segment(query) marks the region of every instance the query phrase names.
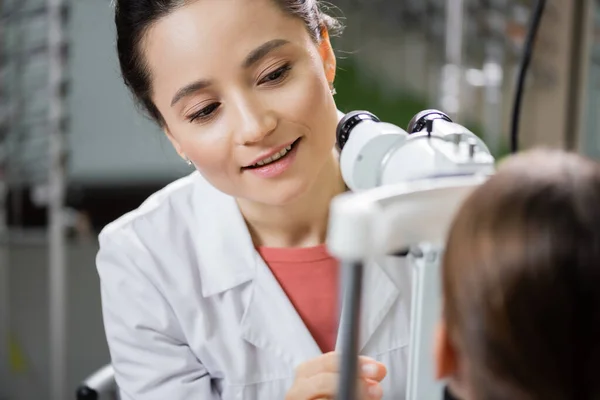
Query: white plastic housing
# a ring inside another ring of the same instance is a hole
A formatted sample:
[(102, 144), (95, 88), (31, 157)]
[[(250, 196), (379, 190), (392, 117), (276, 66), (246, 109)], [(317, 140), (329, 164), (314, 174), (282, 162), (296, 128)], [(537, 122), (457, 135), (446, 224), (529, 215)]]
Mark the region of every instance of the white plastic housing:
[(357, 261), (392, 254), (416, 244), (424, 242), (443, 245), (446, 235), (455, 213), (472, 190), (487, 180), (488, 176), (484, 174), (474, 174), (469, 176), (449, 177), (400, 183), (379, 187), (359, 193), (349, 193), (338, 196), (332, 201), (327, 242), (329, 253), (342, 260)]
[(381, 165), (386, 153), (400, 145), (409, 137), (408, 133), (395, 125), (391, 124), (367, 120), (360, 123), (353, 129), (348, 140), (343, 149), (340, 156), (340, 165), (343, 178), (348, 187), (356, 191), (365, 189), (377, 186), (381, 171)]
[(418, 133), (410, 136), (403, 145), (397, 147), (388, 154), (386, 162), (381, 166), (381, 178), (379, 185), (386, 185), (419, 179), (427, 179), (440, 176), (472, 174), (485, 169), (492, 171), (494, 167), (494, 159), (488, 152), (477, 147), (471, 153), (469, 141), (462, 140), (458, 143), (452, 142), (435, 134), (430, 137), (425, 133)]
[(418, 179), (427, 179), (440, 176), (471, 174), (486, 169), (491, 172), (494, 168), (494, 160), (484, 142), (471, 132), (460, 125), (439, 119), (434, 121), (431, 135), (424, 131), (410, 135), (405, 131), (392, 124), (370, 121), (362, 121), (352, 130), (340, 156), (341, 171), (346, 184), (355, 192), (381, 186)]

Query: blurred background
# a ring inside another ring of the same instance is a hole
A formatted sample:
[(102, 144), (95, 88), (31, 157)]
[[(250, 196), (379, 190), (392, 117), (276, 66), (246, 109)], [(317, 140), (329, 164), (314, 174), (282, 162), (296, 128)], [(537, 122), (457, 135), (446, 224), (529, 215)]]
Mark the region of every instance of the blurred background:
[[(140, 204), (148, 195), (191, 171), (176, 155), (160, 130), (138, 110), (120, 79), (116, 56), (112, 6), (110, 0), (0, 0), (0, 400), (45, 399), (62, 390), (72, 399), (80, 381), (109, 361), (101, 317), (99, 286), (94, 260), (97, 249), (97, 233), (109, 222)], [(338, 107), (344, 112), (366, 108), (384, 120), (404, 127), (416, 112), (433, 107), (444, 111), (482, 137), (498, 158), (507, 154), (516, 73), (533, 1), (520, 0), (333, 0), (329, 11), (347, 26), (343, 35), (333, 39), (340, 65), (336, 81)], [(571, 149), (600, 160), (600, 127), (596, 111), (600, 105), (600, 2), (592, 0), (548, 0), (526, 85), (521, 122), (521, 148), (544, 146)]]

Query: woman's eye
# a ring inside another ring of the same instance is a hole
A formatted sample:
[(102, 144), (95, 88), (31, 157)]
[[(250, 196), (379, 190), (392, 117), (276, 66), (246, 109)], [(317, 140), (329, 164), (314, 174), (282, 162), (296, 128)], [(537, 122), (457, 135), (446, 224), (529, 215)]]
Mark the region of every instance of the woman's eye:
[(209, 118), (212, 113), (220, 106), (220, 103), (213, 103), (206, 107), (205, 107), (189, 116), (188, 118), (190, 122), (193, 122), (197, 120), (201, 120)]
[(269, 74), (259, 82), (260, 84), (265, 83), (274, 82), (282, 80), (287, 74), (291, 68), (291, 66), (287, 64), (283, 66), (274, 71)]

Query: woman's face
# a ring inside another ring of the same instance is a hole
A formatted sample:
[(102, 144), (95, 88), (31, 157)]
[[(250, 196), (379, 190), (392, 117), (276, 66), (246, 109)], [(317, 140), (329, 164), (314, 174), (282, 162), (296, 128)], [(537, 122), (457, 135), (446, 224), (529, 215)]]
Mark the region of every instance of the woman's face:
[(306, 191), (316, 180), (333, 156), (337, 115), (329, 84), (335, 75), (335, 60), (328, 38), (317, 45), (311, 38), (302, 20), (288, 16), (271, 0), (200, 0), (188, 4), (156, 22), (147, 33), (142, 48), (151, 73), (152, 98), (165, 120), (165, 131), (180, 155), (191, 160), (204, 177), (218, 189), (233, 196), (263, 203), (282, 205)]

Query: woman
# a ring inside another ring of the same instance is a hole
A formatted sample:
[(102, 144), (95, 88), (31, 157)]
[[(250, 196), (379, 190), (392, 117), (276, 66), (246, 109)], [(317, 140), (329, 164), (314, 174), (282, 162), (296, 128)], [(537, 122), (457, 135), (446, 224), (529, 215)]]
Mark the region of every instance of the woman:
[[(339, 26), (322, 12), (316, 0), (117, 0), (116, 5), (117, 48), (124, 81), (164, 131), (180, 156), (197, 170), (155, 194), (139, 208), (106, 227), (101, 234), (97, 265), (101, 280), (103, 311), (107, 338), (118, 385), (124, 399), (319, 399), (335, 397), (338, 380), (337, 331), (338, 265), (324, 248), (330, 199), (346, 190), (339, 168), (335, 147), (335, 129), (340, 117), (332, 93), (336, 64), (328, 33)], [(403, 398), (407, 361), (409, 276), (403, 259), (385, 260), (369, 268), (364, 279), (365, 293), (361, 331), (361, 374), (358, 383), (362, 399)]]
[(462, 207), (451, 228), (443, 265), (444, 317), (438, 337), (438, 374), (440, 378), (449, 378), (455, 395), (464, 400), (600, 399), (600, 232), (600, 165), (576, 155), (553, 151), (534, 151), (512, 158), (502, 166), (497, 174), (475, 191)]

